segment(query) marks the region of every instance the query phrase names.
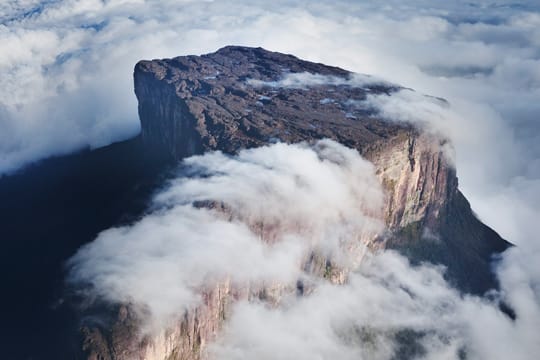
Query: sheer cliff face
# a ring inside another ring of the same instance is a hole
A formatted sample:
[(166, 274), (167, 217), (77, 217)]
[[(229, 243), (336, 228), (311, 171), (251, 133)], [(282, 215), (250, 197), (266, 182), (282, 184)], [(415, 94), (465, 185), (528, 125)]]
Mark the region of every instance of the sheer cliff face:
[[(490, 271), (490, 256), (507, 248), (509, 244), (475, 218), (468, 203), (459, 191), (455, 171), (443, 150), (446, 140), (410, 125), (381, 119), (368, 107), (361, 105), (369, 94), (391, 94), (400, 88), (337, 68), (300, 60), (290, 55), (270, 52), (259, 48), (227, 47), (212, 54), (139, 62), (135, 68), (135, 92), (138, 99), (143, 141), (150, 150), (159, 152), (166, 158), (177, 160), (213, 149), (233, 154), (240, 150), (276, 142), (294, 143), (329, 138), (354, 149), (375, 165), (376, 173), (385, 194), (384, 210), (379, 215), (386, 225), (386, 233), (363, 240), (372, 248), (396, 248), (415, 262), (429, 261), (447, 266), (447, 278), (465, 292), (481, 293), (497, 285)], [(136, 320), (128, 306), (121, 306), (112, 328), (86, 327), (85, 349), (92, 359), (197, 359), (204, 351), (205, 344), (216, 335), (230, 308), (230, 304), (238, 300), (256, 298), (275, 303), (283, 293), (309, 291), (307, 284), (299, 284), (295, 290), (277, 287), (237, 289), (226, 282), (214, 288), (205, 290), (204, 303), (194, 311), (188, 311), (177, 325), (151, 338), (141, 338), (130, 333), (129, 329), (136, 328)], [(346, 270), (333, 267), (328, 261), (313, 254), (304, 265), (310, 272), (337, 282), (345, 281)]]

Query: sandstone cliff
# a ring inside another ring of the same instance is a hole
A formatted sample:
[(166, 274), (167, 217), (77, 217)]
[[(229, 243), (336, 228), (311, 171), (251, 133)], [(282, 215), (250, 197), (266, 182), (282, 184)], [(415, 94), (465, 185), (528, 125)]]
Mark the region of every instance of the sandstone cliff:
[[(497, 285), (490, 269), (491, 255), (505, 250), (510, 245), (475, 217), (467, 201), (459, 191), (456, 173), (443, 149), (447, 139), (426, 133), (410, 124), (394, 122), (379, 118), (371, 108), (358, 106), (370, 94), (391, 94), (401, 88), (336, 68), (300, 60), (293, 56), (270, 52), (260, 48), (226, 47), (212, 54), (139, 62), (135, 68), (135, 92), (138, 99), (143, 141), (148, 148), (162, 153), (165, 158), (176, 160), (210, 150), (219, 150), (232, 154), (244, 148), (255, 147), (278, 141), (290, 143), (330, 138), (356, 150), (375, 165), (386, 196), (383, 218), (389, 232), (368, 242), (372, 248), (384, 247), (397, 249), (415, 262), (428, 261), (446, 265), (448, 279), (465, 292), (482, 293)], [(305, 284), (298, 284), (297, 289), (283, 289), (278, 286), (238, 289), (225, 282), (216, 287), (204, 290), (204, 304), (195, 310), (187, 312), (177, 325), (152, 338), (136, 336), (137, 319), (128, 306), (120, 305), (109, 327), (87, 325), (85, 349), (90, 359), (197, 359), (204, 351), (205, 344), (216, 335), (229, 310), (230, 304), (239, 299), (259, 298), (271, 302), (278, 302), (282, 293), (289, 291), (305, 292)], [(310, 271), (336, 282), (344, 281), (344, 272), (315, 255), (304, 264), (311, 267)]]

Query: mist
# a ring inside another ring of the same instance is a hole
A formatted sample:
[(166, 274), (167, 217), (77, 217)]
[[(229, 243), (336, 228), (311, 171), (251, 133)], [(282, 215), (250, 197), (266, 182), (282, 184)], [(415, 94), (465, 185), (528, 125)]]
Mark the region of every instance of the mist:
[[(498, 267), (501, 289), (483, 297), (462, 294), (444, 281), (444, 267), (425, 264), (414, 266), (396, 252), (374, 248), (374, 240), (385, 232), (381, 209), (384, 197), (372, 165), (355, 151), (330, 140), (324, 140), (311, 144), (278, 144), (242, 151), (236, 156), (213, 152), (184, 159), (176, 176), (155, 197), (148, 214), (134, 224), (104, 231), (92, 242), (80, 249), (68, 264), (70, 270), (69, 283), (88, 298), (113, 304), (126, 303), (138, 309), (144, 322), (140, 334), (162, 331), (179, 320), (185, 310), (193, 310), (200, 305), (202, 291), (229, 282), (234, 289), (277, 287), (280, 295), (272, 301), (240, 301), (234, 305), (222, 332), (206, 351), (209, 358), (246, 359), (309, 359), (316, 357), (391, 359), (412, 343), (413, 355), (428, 359), (459, 359), (466, 355), (468, 359), (527, 359), (540, 348), (536, 335), (540, 322), (540, 305), (537, 294), (538, 284), (529, 276), (540, 273), (535, 261), (516, 268), (522, 256), (519, 249), (510, 249)], [(304, 266), (312, 252), (324, 255), (347, 274), (344, 281), (334, 281), (312, 272)], [(302, 296), (296, 296), (296, 283), (302, 279), (309, 282), (310, 291)], [(512, 308), (516, 316), (515, 320), (500, 310), (501, 301)]]
[(277, 309), (271, 309), (261, 304), (245, 302), (237, 305), (219, 341), (211, 345), (209, 351), (213, 358), (244, 359), (301, 359), (324, 358), (357, 359), (392, 359), (406, 355), (423, 359), (494, 359), (530, 359), (539, 349), (537, 331), (540, 321), (537, 302), (532, 294), (522, 293), (520, 299), (512, 298), (512, 305), (518, 310), (516, 322), (500, 311), (495, 300), (461, 295), (445, 283), (442, 276), (443, 269), (427, 265), (416, 267), (410, 266), (406, 259), (391, 251), (386, 251), (370, 257), (351, 275), (348, 283), (342, 286), (327, 284), (321, 284), (314, 293), (307, 297), (298, 298)]
[[(356, 152), (330, 140), (322, 140), (312, 145), (304, 144), (293, 145), (279, 144), (243, 151), (235, 158), (217, 152), (186, 159), (177, 179), (156, 195), (151, 212), (133, 225), (105, 230), (93, 242), (81, 248), (69, 262), (70, 274), (68, 281), (89, 298), (113, 303), (134, 303), (139, 308), (150, 313), (149, 323), (165, 326), (188, 309), (197, 306), (201, 290), (229, 280), (237, 286), (260, 286), (264, 283), (277, 283), (284, 287), (295, 287), (306, 258), (313, 252), (329, 258), (337, 265), (349, 268), (358, 262), (366, 250), (366, 245), (384, 230), (382, 218), (383, 192), (374, 172), (374, 167)], [(217, 206), (200, 206), (206, 202)]]

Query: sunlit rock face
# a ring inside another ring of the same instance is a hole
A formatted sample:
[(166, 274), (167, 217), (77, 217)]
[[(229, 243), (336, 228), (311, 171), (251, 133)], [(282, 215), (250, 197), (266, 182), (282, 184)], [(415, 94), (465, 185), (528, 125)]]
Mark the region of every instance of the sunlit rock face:
[[(384, 94), (390, 95), (402, 88), (362, 75), (354, 74), (342, 69), (300, 60), (294, 56), (271, 52), (260, 48), (226, 47), (212, 54), (139, 62), (134, 69), (135, 92), (138, 99), (143, 141), (147, 148), (175, 161), (216, 150), (233, 156), (243, 150), (281, 142), (291, 144), (302, 142), (314, 144), (321, 139), (330, 139), (355, 150), (374, 166), (372, 170), (382, 194), (379, 210), (370, 209), (370, 215), (383, 225), (378, 231), (370, 231), (358, 237), (359, 245), (347, 247), (356, 259), (361, 258), (364, 251), (376, 251), (383, 248), (397, 249), (413, 262), (429, 261), (447, 266), (447, 279), (462, 291), (480, 294), (497, 285), (489, 267), (492, 255), (506, 249), (510, 245), (474, 216), (467, 201), (458, 190), (458, 182), (446, 139), (409, 124), (379, 117), (377, 111), (366, 102), (369, 95)], [(257, 299), (275, 307), (287, 296), (301, 296), (310, 291), (310, 283), (299, 281), (295, 284), (240, 284), (225, 280), (201, 289), (202, 303), (189, 310), (185, 310), (173, 325), (143, 336), (139, 330), (141, 314), (128, 304), (121, 304), (108, 325), (86, 326), (84, 349), (89, 359), (197, 359), (206, 357), (206, 345), (216, 337), (234, 302)], [(307, 254), (299, 266), (308, 274), (337, 283), (346, 282), (350, 267), (338, 265), (324, 254), (313, 252)], [(266, 243), (279, 239), (280, 227), (247, 220), (246, 224)], [(225, 204), (211, 202), (200, 205), (221, 212), (226, 217), (241, 216)]]

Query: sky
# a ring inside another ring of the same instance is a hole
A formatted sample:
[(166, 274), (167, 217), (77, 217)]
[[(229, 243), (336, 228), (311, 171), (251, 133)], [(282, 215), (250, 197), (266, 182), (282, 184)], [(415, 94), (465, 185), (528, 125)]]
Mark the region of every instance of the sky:
[[(376, 2), (366, 1), (288, 1), (258, 2), (242, 0), (222, 1), (65, 0), (61, 1), (7, 0), (0, 5), (0, 174), (8, 174), (47, 157), (66, 154), (85, 147), (95, 148), (135, 136), (139, 130), (132, 75), (134, 64), (139, 60), (212, 52), (225, 45), (261, 46), (267, 49), (293, 54), (304, 59), (339, 66), (352, 71), (372, 75), (414, 89), (419, 93), (446, 98), (451, 106), (446, 109), (435, 109), (423, 97), (402, 92), (392, 99), (382, 97), (371, 100), (390, 119), (415, 121), (441, 132), (452, 140), (456, 151), (455, 160), (461, 188), (481, 219), (519, 247), (508, 254), (499, 274), (507, 283), (506, 291), (533, 314), (537, 311), (540, 297), (540, 243), (537, 233), (537, 220), (540, 215), (540, 4), (536, 1), (397, 1)], [(232, 351), (222, 346), (220, 351)]]

